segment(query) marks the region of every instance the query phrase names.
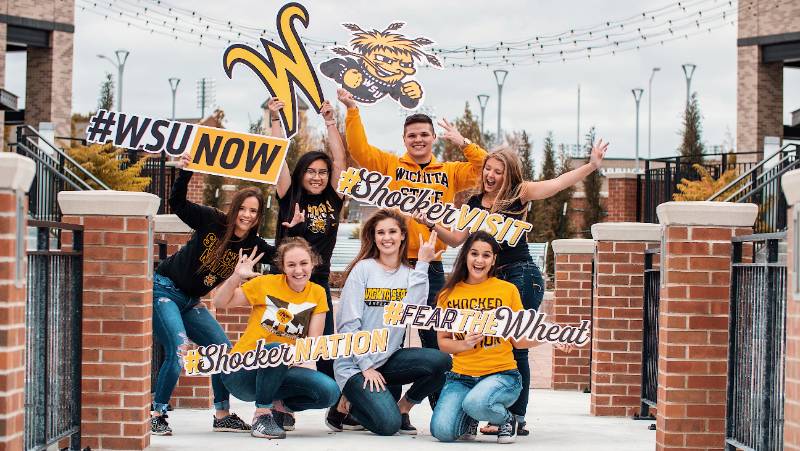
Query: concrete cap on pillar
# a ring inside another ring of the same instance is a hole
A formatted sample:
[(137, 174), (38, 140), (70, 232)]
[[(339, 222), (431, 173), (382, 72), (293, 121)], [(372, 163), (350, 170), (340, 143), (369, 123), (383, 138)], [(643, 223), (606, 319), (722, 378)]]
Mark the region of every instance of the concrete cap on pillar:
[(561, 239), (552, 241), (553, 250), (555, 254), (590, 254), (594, 253), (595, 247), (595, 242), (591, 239)]
[(27, 192), (30, 187), (36, 171), (35, 164), (31, 159), (15, 153), (9, 152), (0, 152), (0, 189), (9, 190), (23, 190)]
[(715, 202), (704, 201), (684, 202), (676, 202), (672, 201), (658, 205), (657, 212), (660, 224), (665, 225), (704, 226), (739, 227), (753, 227), (758, 213), (757, 205), (749, 203)]
[(158, 215), (154, 218), (154, 229), (156, 233), (191, 233), (194, 231), (174, 214), (164, 214)]
[(604, 174), (605, 177), (609, 179), (634, 179), (634, 181), (637, 177), (637, 173), (625, 172), (609, 172)]
[(800, 169), (796, 169), (785, 173), (782, 177), (782, 187), (787, 201), (787, 205), (791, 206), (800, 203)]
[(58, 200), (62, 213), (66, 215), (115, 216), (155, 216), (161, 201), (159, 197), (153, 194), (140, 192), (133, 192), (106, 190), (95, 190), (93, 191), (63, 191), (58, 193)]
[(608, 223), (599, 223), (592, 225), (591, 230), (593, 239), (599, 241), (660, 241), (663, 232), (661, 225), (657, 224), (630, 222), (610, 222)]

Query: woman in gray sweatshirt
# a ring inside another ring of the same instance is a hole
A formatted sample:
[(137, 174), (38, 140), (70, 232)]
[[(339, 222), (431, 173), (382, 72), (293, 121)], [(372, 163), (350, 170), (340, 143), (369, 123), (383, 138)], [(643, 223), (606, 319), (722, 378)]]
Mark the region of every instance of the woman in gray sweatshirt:
[[(334, 364), (335, 378), (343, 394), (340, 402), (329, 409), (326, 422), (333, 431), (341, 431), (348, 412), (358, 422), (372, 432), (381, 435), (392, 435), (396, 433), (413, 434), (418, 433), (408, 418), (411, 408), (442, 387), (445, 380), (445, 373), (452, 367), (452, 358), (436, 349), (418, 348), (401, 348), (406, 328), (385, 326), (383, 320), (384, 306), (393, 301), (415, 304), (425, 304), (428, 291), (428, 262), (439, 258), (442, 251), (435, 252), (436, 234), (432, 234), (430, 239), (421, 243), (415, 268), (411, 267), (407, 258), (408, 237), (405, 217), (393, 210), (382, 209), (377, 211), (363, 226), (361, 234), (362, 249), (347, 271), (336, 320), (338, 333), (368, 331), (385, 327), (389, 329), (387, 353), (369, 354), (337, 359)], [(403, 384), (412, 384), (404, 396), (399, 397)]]

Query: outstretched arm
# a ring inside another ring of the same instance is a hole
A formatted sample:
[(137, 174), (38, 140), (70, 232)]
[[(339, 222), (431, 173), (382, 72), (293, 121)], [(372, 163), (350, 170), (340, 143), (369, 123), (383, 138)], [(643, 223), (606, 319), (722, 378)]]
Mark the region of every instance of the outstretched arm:
[(187, 199), (188, 188), (193, 172), (184, 169), (191, 160), (187, 152), (180, 157), (177, 165), (179, 172), (172, 185), (168, 201), (172, 212), (176, 214), (182, 221), (190, 227), (195, 230), (202, 227), (215, 220), (220, 214), (217, 209), (193, 203)]
[(559, 176), (554, 179), (537, 182), (524, 182), (521, 192), (521, 201), (524, 203), (534, 200), (546, 199), (556, 194), (561, 191), (574, 185), (582, 180), (590, 174), (601, 167), (608, 145), (601, 139), (593, 146), (589, 163)]
[[(329, 183), (335, 190), (337, 186), (340, 174), (346, 167), (346, 152), (344, 143), (338, 129), (336, 120), (335, 111), (329, 102), (325, 101), (322, 106), (321, 113), (325, 121), (326, 128), (329, 146), (332, 156), (333, 165), (332, 174), (329, 174)], [(338, 195), (343, 198), (343, 193)]]
[(359, 110), (355, 101), (350, 93), (342, 89), (338, 89), (337, 92), (338, 99), (347, 107), (347, 111), (345, 123), (345, 130), (349, 153), (363, 167), (371, 171), (376, 171), (386, 175), (390, 161), (400, 159), (395, 155), (381, 150), (369, 144), (367, 138), (360, 116)]
[[(281, 126), (278, 112), (286, 105), (283, 102), (273, 97), (268, 100), (267, 107), (270, 112), (270, 132), (269, 136), (278, 137), (283, 137), (283, 130)], [(284, 163), (279, 174), (276, 186), (276, 192), (279, 198), (283, 198), (291, 186), (291, 176), (287, 165), (284, 161)]]
[(448, 141), (461, 149), (468, 162), (463, 162), (451, 163), (456, 165), (455, 174), (455, 191), (462, 191), (472, 187), (479, 178), (486, 157), (488, 153), (475, 143), (468, 143), (455, 126), (444, 119), (443, 119), (437, 124), (445, 130), (440, 134), (440, 138)]

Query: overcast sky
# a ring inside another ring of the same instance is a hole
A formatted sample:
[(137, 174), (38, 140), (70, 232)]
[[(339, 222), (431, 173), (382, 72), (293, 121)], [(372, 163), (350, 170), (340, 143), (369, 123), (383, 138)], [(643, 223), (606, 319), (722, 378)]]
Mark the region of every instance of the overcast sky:
[[(553, 131), (556, 141), (572, 144), (576, 141), (577, 84), (581, 85), (581, 134), (592, 124), (598, 128), (598, 135), (612, 142), (608, 155), (633, 157), (635, 146), (635, 104), (630, 88), (647, 86), (652, 67), (662, 67), (653, 82), (652, 134), (653, 156), (673, 155), (679, 143), (681, 115), (685, 99), (685, 81), (680, 64), (689, 62), (697, 64), (691, 90), (697, 91), (703, 117), (704, 139), (708, 145), (722, 144), (727, 131), (736, 136), (736, 27), (729, 25), (711, 33), (637, 51), (576, 62), (543, 64), (532, 67), (511, 67), (503, 92), (503, 130), (526, 130), (532, 136), (537, 157), (546, 132)], [(222, 70), (222, 49), (211, 49), (132, 28), (81, 9), (81, 0), (76, 6), (73, 93), (73, 111), (86, 112), (96, 109), (99, 88), (106, 71), (116, 75), (116, 68), (95, 56), (100, 53), (111, 55), (116, 48), (131, 50), (125, 70), (123, 102), (124, 111), (168, 119), (172, 102), (167, 78), (178, 77), (182, 79), (177, 96), (177, 117), (199, 116), (194, 85), (200, 77), (216, 78), (216, 102), (226, 113), (228, 128), (245, 132), (250, 118), (256, 118), (267, 92), (251, 71), (243, 66), (236, 67), (232, 81)], [(347, 40), (349, 36), (341, 22), (354, 22), (365, 28), (381, 28), (398, 19), (408, 23), (403, 30), (412, 36), (425, 36), (446, 47), (497, 41), (511, 41), (622, 18), (671, 4), (664, 0), (567, 1), (563, 2), (494, 0), (489, 2), (410, 0), (392, 7), (374, 8), (380, 2), (366, 1), (305, 2), (310, 14), (310, 27), (299, 34), (321, 39)], [(416, 75), (426, 91), (425, 104), (440, 117), (454, 118), (462, 113), (465, 100), (479, 115), (476, 94), (485, 93), (491, 95), (485, 117), (486, 129), (497, 129), (497, 89), (491, 69), (483, 68), (437, 70), (422, 66)], [(274, 29), (275, 15), (283, 2), (269, 1), (240, 1), (218, 2), (170, 0), (173, 4), (197, 10), (201, 14), (243, 24)], [(374, 145), (394, 151), (401, 149), (402, 116), (393, 101), (361, 108), (368, 135)], [(789, 112), (800, 107), (800, 70), (786, 70), (784, 79), (785, 91), (784, 119), (788, 122)], [(647, 94), (646, 90), (640, 108), (640, 154), (647, 156)], [(21, 65), (11, 58), (7, 80), (11, 91)], [(334, 99), (335, 89), (333, 82), (321, 76), (325, 96)]]

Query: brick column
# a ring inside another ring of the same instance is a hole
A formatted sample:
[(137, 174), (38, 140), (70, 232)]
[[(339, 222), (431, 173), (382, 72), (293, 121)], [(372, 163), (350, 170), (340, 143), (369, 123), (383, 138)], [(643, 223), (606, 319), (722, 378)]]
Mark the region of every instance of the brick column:
[(662, 244), (661, 287), (659, 315), (658, 382), (656, 450), (699, 449), (724, 449), (725, 431), (729, 312), (731, 273), (731, 237), (750, 234), (758, 211), (757, 205), (714, 202), (668, 202), (658, 206), (657, 211), (660, 223), (665, 226)]
[[(170, 402), (174, 408), (195, 408), (208, 409), (213, 405), (213, 393), (209, 376), (195, 375), (191, 376), (181, 373)], [(172, 255), (190, 239), (193, 230), (184, 223), (174, 214), (168, 215), (157, 215), (154, 222), (156, 237), (167, 241), (167, 247), (168, 255)], [(203, 300), (205, 305), (211, 314), (215, 314), (214, 306), (207, 300)]]
[(604, 222), (634, 222), (638, 219), (636, 218), (637, 204), (637, 175), (632, 173), (608, 173), (606, 176), (608, 180), (607, 216)]
[[(7, 52), (6, 53), (7, 41), (7, 24), (3, 23), (0, 23), (0, 87), (6, 88), (5, 81), (5, 63)], [(0, 149), (5, 149), (5, 121), (4, 123), (5, 113), (0, 116)], [(12, 93), (16, 95), (20, 93)]]
[(595, 255), (595, 271), (597, 275), (592, 316), (593, 323), (592, 386), (590, 410), (593, 415), (604, 416), (632, 416), (640, 410), (641, 401), (643, 310), (644, 251), (650, 246), (655, 246), (662, 234), (661, 226), (654, 224), (632, 223), (600, 223), (592, 226), (592, 235), (597, 244), (597, 251)]
[(152, 219), (159, 207), (159, 197), (148, 193), (105, 191), (65, 192), (59, 193), (58, 200), (66, 222), (84, 225), (83, 328), (82, 401), (81, 424), (83, 444), (92, 448), (141, 450), (149, 446), (150, 432), (149, 424), (152, 334)]
[(737, 146), (740, 151), (759, 151), (763, 153), (765, 136), (783, 136), (783, 62), (762, 63), (762, 47), (758, 45), (750, 45), (737, 47)]
[(783, 175), (782, 184), (789, 208), (787, 216), (788, 221), (787, 240), (787, 277), (788, 281), (787, 292), (786, 348), (785, 379), (784, 444), (784, 449), (788, 451), (800, 451), (800, 283), (798, 283), (798, 273), (800, 266), (800, 170), (795, 170)]
[[(555, 258), (555, 285), (553, 305), (553, 313), (550, 318), (552, 322), (564, 325), (579, 325), (581, 320), (591, 320), (592, 262), (595, 246), (594, 240), (584, 239), (564, 239), (552, 241)], [(554, 348), (552, 352), (552, 370), (553, 390), (583, 390), (590, 385), (590, 348), (585, 346), (568, 353)]]
[(73, 33), (61, 31), (51, 31), (50, 36), (50, 47), (46, 48), (28, 47), (27, 52), (25, 123), (39, 129), (39, 122), (51, 122), (55, 124), (55, 136), (69, 136), (70, 132), (71, 98), (72, 89)]
[(26, 222), (25, 199), (24, 195), (31, 185), (35, 172), (35, 166), (32, 160), (16, 154), (2, 152), (0, 156), (0, 400), (0, 451), (23, 450), (25, 367), (26, 326), (25, 322), (26, 300), (26, 278), (27, 260), (25, 252)]

